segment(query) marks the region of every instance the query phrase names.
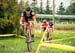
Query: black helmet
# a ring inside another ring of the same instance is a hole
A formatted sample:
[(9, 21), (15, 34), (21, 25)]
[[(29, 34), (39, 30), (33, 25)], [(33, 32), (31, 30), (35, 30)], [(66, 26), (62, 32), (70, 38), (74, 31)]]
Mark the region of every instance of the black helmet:
[(31, 11), (31, 9), (32, 8), (28, 7), (27, 6), (26, 11)]
[(53, 22), (51, 20), (49, 23), (50, 26), (53, 26)]
[(46, 23), (47, 21), (48, 20), (43, 20), (43, 23)]

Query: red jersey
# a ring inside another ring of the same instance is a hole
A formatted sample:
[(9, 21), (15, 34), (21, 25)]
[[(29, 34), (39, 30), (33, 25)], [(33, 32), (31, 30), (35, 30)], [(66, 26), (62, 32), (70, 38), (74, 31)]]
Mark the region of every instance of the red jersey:
[(47, 27), (48, 27), (48, 23), (42, 23), (41, 26), (42, 28)]

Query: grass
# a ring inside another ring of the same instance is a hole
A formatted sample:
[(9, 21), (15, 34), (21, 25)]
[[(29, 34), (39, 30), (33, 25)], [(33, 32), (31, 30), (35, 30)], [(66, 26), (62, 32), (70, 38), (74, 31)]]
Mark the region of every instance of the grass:
[(75, 38), (70, 38), (72, 39), (68, 39), (59, 41), (53, 42), (54, 43), (66, 45), (75, 46)]
[(0, 41), (0, 53), (16, 53), (23, 52), (24, 49), (26, 49), (26, 44), (25, 44), (23, 39), (10, 38), (7, 39), (6, 37), (5, 39), (1, 40)]
[(58, 30), (75, 30), (75, 24), (55, 24), (55, 29)]
[[(27, 50), (27, 49), (25, 41), (24, 40), (26, 39), (15, 38), (11, 37), (13, 38), (1, 38), (0, 41), (0, 53), (28, 53), (26, 52)], [(53, 40), (58, 39), (69, 38), (70, 37), (75, 37), (75, 31), (59, 31), (55, 30), (53, 33), (52, 38), (53, 36)], [(75, 53), (75, 52), (70, 51), (66, 51), (58, 49), (51, 48), (45, 47), (43, 47), (41, 48), (39, 53)], [(36, 37), (35, 35), (35, 42), (32, 44), (33, 48), (33, 53), (35, 53), (36, 50), (40, 41), (42, 35), (41, 34), (39, 30), (38, 29), (35, 33)], [(75, 43), (74, 39), (75, 40), (74, 38), (73, 39), (69, 39), (60, 41), (52, 42), (55, 43), (67, 45), (75, 46), (74, 42)]]
[[(70, 51), (66, 51), (58, 49), (45, 47), (42, 47), (40, 51), (38, 52), (41, 53), (75, 53), (75, 52)], [(45, 48), (45, 49), (44, 50), (44, 48)]]
[(60, 38), (64, 39), (63, 38), (75, 37), (75, 31), (60, 31), (62, 30), (58, 31), (56, 31), (58, 30), (54, 31), (52, 37), (53, 35), (53, 39), (62, 39)]

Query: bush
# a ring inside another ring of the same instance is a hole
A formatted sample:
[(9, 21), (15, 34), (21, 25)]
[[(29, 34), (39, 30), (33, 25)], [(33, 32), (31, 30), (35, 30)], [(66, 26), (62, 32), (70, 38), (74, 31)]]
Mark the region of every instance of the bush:
[(5, 19), (0, 19), (0, 34), (12, 33), (14, 28), (14, 24), (10, 21)]

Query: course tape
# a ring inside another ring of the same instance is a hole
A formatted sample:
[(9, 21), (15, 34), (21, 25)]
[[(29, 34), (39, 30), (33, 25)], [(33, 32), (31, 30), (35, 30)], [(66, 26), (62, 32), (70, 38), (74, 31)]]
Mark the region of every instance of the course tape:
[(41, 46), (45, 46), (54, 48), (63, 50), (70, 51), (75, 51), (75, 47), (66, 45), (56, 44), (51, 43), (47, 43), (45, 42), (50, 42), (63, 40), (74, 38), (75, 38), (75, 37), (66, 38), (62, 39), (53, 40), (49, 41), (43, 41), (43, 37), (44, 38), (46, 33), (48, 29), (48, 26), (45, 31), (46, 32), (44, 32), (39, 45), (38, 46), (37, 51), (36, 49), (36, 53), (39, 53), (39, 48), (40, 50)]
[(59, 39), (54, 40), (44, 41), (45, 42), (49, 42), (60, 41), (70, 39), (75, 38), (75, 37), (71, 37), (67, 38)]
[(75, 51), (75, 47), (71, 46), (58, 44), (48, 43), (41, 43), (42, 46), (45, 46), (55, 48), (64, 50), (69, 51)]
[(46, 33), (48, 29), (48, 26), (45, 31), (46, 32), (44, 32), (39, 45), (38, 45), (37, 49), (35, 53), (38, 53), (40, 48), (41, 48), (41, 43), (43, 42), (43, 38), (44, 38)]
[(5, 34), (3, 35), (4, 34), (0, 35), (0, 37), (7, 37), (12, 36), (16, 36), (16, 34)]

